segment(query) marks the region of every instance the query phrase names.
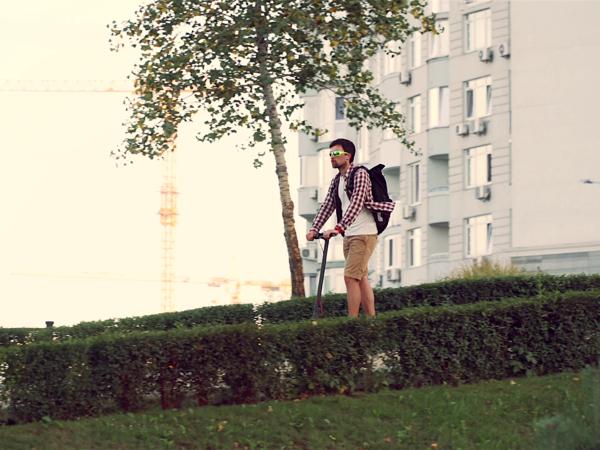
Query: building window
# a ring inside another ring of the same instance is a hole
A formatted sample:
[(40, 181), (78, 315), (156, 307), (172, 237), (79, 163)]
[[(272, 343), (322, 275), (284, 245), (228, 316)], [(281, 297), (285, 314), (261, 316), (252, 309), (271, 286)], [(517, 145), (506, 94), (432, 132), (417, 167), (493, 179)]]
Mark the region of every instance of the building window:
[(465, 113), (466, 119), (473, 119), (491, 115), (491, 93), (492, 89), (491, 84), (491, 77), (487, 76), (465, 82)]
[[(396, 139), (396, 135), (395, 134), (391, 128), (387, 128), (383, 130), (382, 137), (383, 140), (389, 140)], [(399, 102), (395, 104), (395, 109), (397, 113), (402, 113), (402, 106)]]
[(335, 119), (338, 120), (344, 120), (345, 118), (345, 111), (344, 98), (339, 96), (335, 98)]
[(409, 68), (412, 69), (417, 67), (422, 64), (421, 44), (421, 32), (414, 32), (409, 39), (408, 47), (409, 51)]
[(440, 13), (447, 12), (449, 11), (450, 1), (448, 0), (430, 0), (429, 3), (431, 10), (432, 13)]
[(420, 163), (416, 163), (408, 166), (409, 199), (409, 204), (416, 204), (420, 202)]
[(428, 122), (429, 128), (440, 127), (444, 127), (449, 125), (449, 87), (437, 87), (429, 90), (428, 97)]
[(421, 265), (421, 228), (416, 228), (408, 231), (407, 244), (408, 260), (407, 262), (409, 267), (415, 267)]
[(483, 215), (465, 219), (465, 241), (466, 245), (465, 250), (466, 257), (475, 257), (492, 254), (492, 215)]
[(421, 96), (417, 95), (408, 99), (408, 118), (409, 124), (408, 124), (410, 132), (415, 133), (421, 133)]
[(384, 241), (384, 265), (385, 269), (394, 268), (400, 268), (400, 236), (387, 236)]
[(370, 134), (368, 129), (365, 125), (358, 131), (358, 148), (356, 153), (355, 162), (367, 162), (370, 157)]
[(436, 29), (438, 32), (438, 34), (430, 33), (429, 38), (429, 58), (434, 58), (449, 55), (449, 20), (440, 20), (436, 22)]
[(466, 15), (465, 20), (466, 40), (465, 51), (468, 52), (491, 46), (491, 13), (490, 9), (480, 10)]
[[(383, 66), (382, 70), (384, 76), (394, 73), (397, 73), (401, 71), (401, 54), (389, 54), (382, 51), (383, 62)], [(394, 41), (386, 44), (386, 46), (389, 51), (398, 52), (400, 51), (400, 46), (398, 41)]]
[(319, 164), (318, 160), (318, 156), (309, 156), (300, 156), (300, 186), (318, 186), (319, 182), (319, 175), (318, 168)]
[(491, 183), (492, 179), (491, 165), (492, 157), (492, 145), (484, 145), (465, 150), (465, 175), (466, 187), (469, 188), (485, 185)]

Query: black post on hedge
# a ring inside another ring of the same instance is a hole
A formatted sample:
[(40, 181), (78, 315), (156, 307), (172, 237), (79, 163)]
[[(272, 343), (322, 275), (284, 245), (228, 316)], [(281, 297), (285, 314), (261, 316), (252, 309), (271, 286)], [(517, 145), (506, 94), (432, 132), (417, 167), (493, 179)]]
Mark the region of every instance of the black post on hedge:
[(54, 321), (45, 321), (46, 327), (47, 328), (52, 328), (54, 323)]

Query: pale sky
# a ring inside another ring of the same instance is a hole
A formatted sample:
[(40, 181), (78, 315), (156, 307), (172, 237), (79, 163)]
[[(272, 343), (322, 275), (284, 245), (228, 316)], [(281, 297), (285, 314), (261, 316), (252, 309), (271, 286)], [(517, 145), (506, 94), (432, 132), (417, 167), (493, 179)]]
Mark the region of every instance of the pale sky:
[[(158, 215), (162, 177), (162, 162), (142, 159), (127, 167), (116, 167), (109, 153), (125, 138), (122, 123), (126, 118), (123, 93), (44, 93), (0, 92), (0, 194), (3, 215), (0, 224), (0, 327), (43, 326), (44, 320), (53, 320), (59, 325), (99, 319), (160, 312), (160, 225)], [(176, 232), (176, 272), (179, 277), (199, 280), (214, 276), (275, 281), (287, 280), (289, 276), (276, 176), (271, 153), (265, 156), (263, 169), (252, 168), (253, 152), (237, 152), (232, 139), (212, 146), (195, 141), (193, 125), (180, 133), (178, 142), (177, 175), (179, 222)], [(1, 1), (0, 25), (0, 80), (71, 80), (74, 86), (78, 80), (124, 80), (137, 58), (133, 51), (109, 52), (107, 23), (129, 18), (139, 2), (132, 0), (34, 0), (27, 2)], [(293, 200), (297, 198), (298, 174), (297, 139), (290, 132), (287, 156)], [(200, 294), (187, 288), (187, 298), (175, 298), (178, 309), (204, 305)], [(120, 279), (88, 278), (84, 273), (109, 273)], [(304, 220), (295, 217), (301, 246), (303, 241)]]

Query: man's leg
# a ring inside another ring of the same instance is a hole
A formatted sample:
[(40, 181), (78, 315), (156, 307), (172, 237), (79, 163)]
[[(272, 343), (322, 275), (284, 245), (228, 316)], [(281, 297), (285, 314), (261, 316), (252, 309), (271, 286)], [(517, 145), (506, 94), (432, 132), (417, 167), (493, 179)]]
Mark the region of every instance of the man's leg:
[(361, 296), (361, 303), (366, 316), (373, 317), (375, 316), (375, 311), (374, 294), (367, 275), (359, 281)]
[(357, 318), (359, 314), (359, 310), (361, 303), (361, 289), (360, 280), (346, 276), (344, 276), (344, 280), (346, 285), (347, 295), (348, 316)]

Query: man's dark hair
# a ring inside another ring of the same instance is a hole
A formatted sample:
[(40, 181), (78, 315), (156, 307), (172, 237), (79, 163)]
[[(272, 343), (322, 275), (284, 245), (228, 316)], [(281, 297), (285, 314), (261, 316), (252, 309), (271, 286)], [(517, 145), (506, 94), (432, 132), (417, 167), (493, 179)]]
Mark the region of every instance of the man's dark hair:
[(355, 146), (352, 141), (343, 138), (339, 138), (334, 140), (330, 143), (329, 148), (331, 148), (337, 145), (339, 145), (343, 148), (345, 152), (349, 153), (351, 156), (350, 162), (353, 162), (355, 153), (356, 151)]

